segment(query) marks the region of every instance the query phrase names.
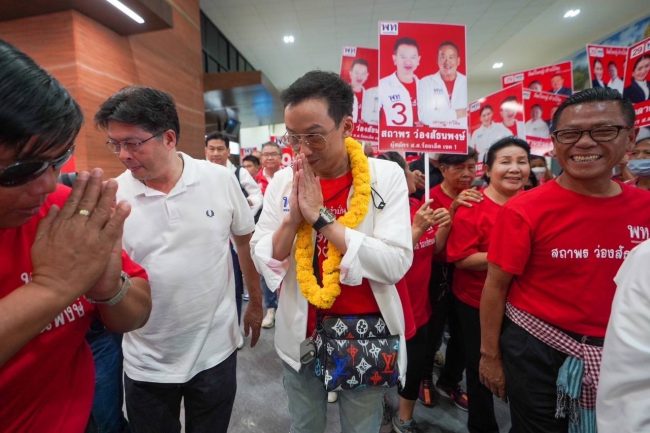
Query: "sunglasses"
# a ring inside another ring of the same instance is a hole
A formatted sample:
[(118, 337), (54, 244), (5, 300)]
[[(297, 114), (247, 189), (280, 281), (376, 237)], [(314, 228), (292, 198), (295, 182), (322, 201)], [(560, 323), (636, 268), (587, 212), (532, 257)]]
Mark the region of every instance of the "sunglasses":
[(0, 187), (13, 187), (25, 184), (39, 177), (51, 166), (56, 170), (60, 169), (71, 157), (74, 151), (74, 146), (72, 146), (62, 155), (50, 161), (40, 161), (36, 160), (28, 161), (19, 161), (12, 164), (5, 168), (0, 170)]

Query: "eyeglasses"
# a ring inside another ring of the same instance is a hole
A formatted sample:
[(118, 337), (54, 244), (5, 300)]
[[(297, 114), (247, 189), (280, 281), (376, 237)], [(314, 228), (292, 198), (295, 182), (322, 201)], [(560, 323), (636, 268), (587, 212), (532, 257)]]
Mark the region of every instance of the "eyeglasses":
[(263, 157), (268, 158), (272, 157), (276, 157), (280, 156), (280, 153), (276, 152), (266, 152), (261, 154), (262, 156)]
[(615, 139), (623, 129), (630, 129), (630, 127), (617, 125), (608, 125), (604, 126), (600, 126), (592, 129), (579, 130), (581, 129), (567, 129), (554, 131), (552, 134), (559, 143), (564, 144), (574, 144), (580, 140), (585, 132), (596, 142), (607, 142)]
[(339, 127), (336, 126), (323, 135), (318, 133), (306, 134), (294, 134), (287, 132), (283, 137), (283, 141), (292, 147), (294, 151), (299, 151), (301, 143), (313, 151), (319, 151), (325, 149), (327, 146), (327, 137)]
[(41, 176), (51, 166), (55, 170), (59, 170), (71, 157), (74, 151), (74, 146), (71, 146), (64, 154), (54, 159), (47, 161), (36, 160), (26, 161), (18, 161), (1, 170), (0, 171), (0, 186), (5, 187), (16, 187), (27, 183)]
[(137, 152), (141, 145), (156, 137), (160, 136), (164, 131), (161, 131), (144, 140), (132, 140), (116, 141), (110, 138), (106, 141), (106, 145), (110, 151), (118, 155), (123, 147), (127, 152), (132, 153)]

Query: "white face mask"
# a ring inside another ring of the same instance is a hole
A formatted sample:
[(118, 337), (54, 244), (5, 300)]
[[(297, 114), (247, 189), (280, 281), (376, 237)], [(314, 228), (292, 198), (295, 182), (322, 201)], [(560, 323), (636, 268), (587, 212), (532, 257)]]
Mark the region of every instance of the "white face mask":
[(546, 168), (544, 167), (532, 167), (531, 170), (535, 175), (538, 178), (544, 175), (546, 171)]

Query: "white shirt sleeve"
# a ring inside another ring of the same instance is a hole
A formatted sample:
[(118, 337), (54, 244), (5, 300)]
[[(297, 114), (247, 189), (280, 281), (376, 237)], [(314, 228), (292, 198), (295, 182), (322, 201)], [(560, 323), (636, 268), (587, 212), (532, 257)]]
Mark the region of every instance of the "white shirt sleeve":
[(236, 236), (248, 234), (253, 232), (255, 226), (252, 212), (239, 184), (239, 182), (233, 174), (228, 175), (229, 180), (226, 185), (227, 191), (226, 195), (231, 202), (233, 213), (232, 221), (230, 228), (231, 234)]
[(598, 433), (621, 433), (650, 431), (650, 339), (650, 278), (650, 241), (646, 241), (633, 250), (624, 262), (615, 278), (617, 287), (604, 344), (597, 398), (597, 414)]
[(250, 174), (246, 169), (242, 167), (239, 171), (239, 181), (242, 187), (248, 194), (248, 200), (250, 203), (250, 208), (253, 215), (256, 215), (259, 210), (262, 206), (263, 200), (263, 196), (260, 187)]

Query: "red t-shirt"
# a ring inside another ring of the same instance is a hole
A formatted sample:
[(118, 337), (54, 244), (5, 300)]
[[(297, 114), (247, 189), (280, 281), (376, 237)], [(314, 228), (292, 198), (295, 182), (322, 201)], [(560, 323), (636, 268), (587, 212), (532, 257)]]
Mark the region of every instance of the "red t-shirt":
[[(448, 196), (442, 189), (442, 184), (439, 184), (431, 188), (429, 193), (430, 197), (433, 201), (431, 205), (431, 209), (435, 210), (439, 208), (444, 208), (449, 210), (454, 199)], [(447, 262), (446, 255), (446, 248), (439, 253), (434, 255), (434, 261), (439, 262)]]
[[(95, 378), (92, 354), (84, 338), (97, 309), (81, 296), (57, 316), (38, 336), (34, 338), (0, 368), (0, 432), (60, 432), (73, 433), (85, 431), (93, 399)], [(20, 227), (0, 229), (0, 299), (30, 281), (32, 272), (31, 249), (39, 222), (46, 216), (52, 204), (62, 206), (71, 189), (61, 185), (48, 197), (37, 215)], [(145, 271), (135, 263), (123, 252), (123, 268), (129, 275), (147, 278)]]
[(622, 194), (606, 198), (585, 196), (563, 188), (554, 180), (513, 198), (502, 208), (490, 240), (488, 261), (501, 267), (504, 271), (514, 275), (508, 298), (513, 305), (557, 327), (583, 335), (604, 337), (615, 290), (614, 277), (628, 251), (650, 237), (650, 192), (621, 184)]
[(503, 125), (505, 126), (511, 131), (513, 136), (517, 136), (518, 131), (517, 130), (517, 124), (516, 122), (509, 126), (504, 123)]
[(362, 90), (358, 92), (354, 92), (354, 94), (357, 100), (357, 123), (361, 123), (362, 119), (361, 114), (362, 114), (363, 94), (364, 94), (363, 90)]
[[(489, 240), (490, 234), (497, 219), (501, 206), (493, 201), (483, 193), (483, 202), (473, 204), (471, 208), (461, 206), (455, 213), (451, 230), (447, 243), (447, 262), (457, 262), (474, 254), (488, 251)], [(487, 272), (463, 269), (455, 267), (452, 289), (455, 296), (461, 301), (477, 309), (480, 307), (480, 300)]]
[(413, 124), (419, 121), (418, 113), (417, 100), (417, 84), (416, 80), (411, 81), (413, 82), (407, 83), (402, 83), (402, 84), (408, 92), (411, 100), (412, 111), (413, 115)]
[[(416, 328), (420, 328), (428, 323), (432, 313), (431, 303), (429, 297), (429, 282), (431, 274), (431, 265), (434, 254), (436, 228), (430, 227), (423, 235), (413, 249), (413, 262), (405, 277), (407, 285)], [(410, 197), (409, 202), (410, 206), (411, 222), (413, 222), (416, 213), (423, 203), (423, 201)]]
[[(380, 311), (369, 283), (365, 278), (360, 286), (351, 286), (340, 284), (341, 292), (330, 309), (320, 311), (323, 316), (327, 315), (378, 314)], [(324, 200), (324, 205), (338, 218), (347, 211), (347, 200), (352, 184), (352, 173), (348, 173), (340, 177), (332, 179), (321, 179), (320, 183)], [(327, 239), (319, 232), (316, 238), (319, 265), (322, 273), (322, 266), (327, 254)], [(312, 335), (317, 323), (317, 309), (309, 303), (307, 335)]]
[(259, 169), (259, 170), (255, 177), (255, 179), (259, 186), (263, 195), (265, 194), (265, 191), (269, 183), (269, 181), (264, 174), (264, 169), (263, 167)]
[(451, 81), (449, 81), (443, 80), (443, 81), (445, 85), (449, 96), (449, 98), (450, 102), (452, 98), (455, 81), (455, 79)]
[(412, 306), (412, 302), (409, 295), (409, 291), (407, 286), (406, 279), (402, 277), (395, 285), (402, 304), (402, 308), (404, 313), (405, 329), (405, 339), (408, 340), (412, 338), (416, 334), (417, 330), (414, 317)]

